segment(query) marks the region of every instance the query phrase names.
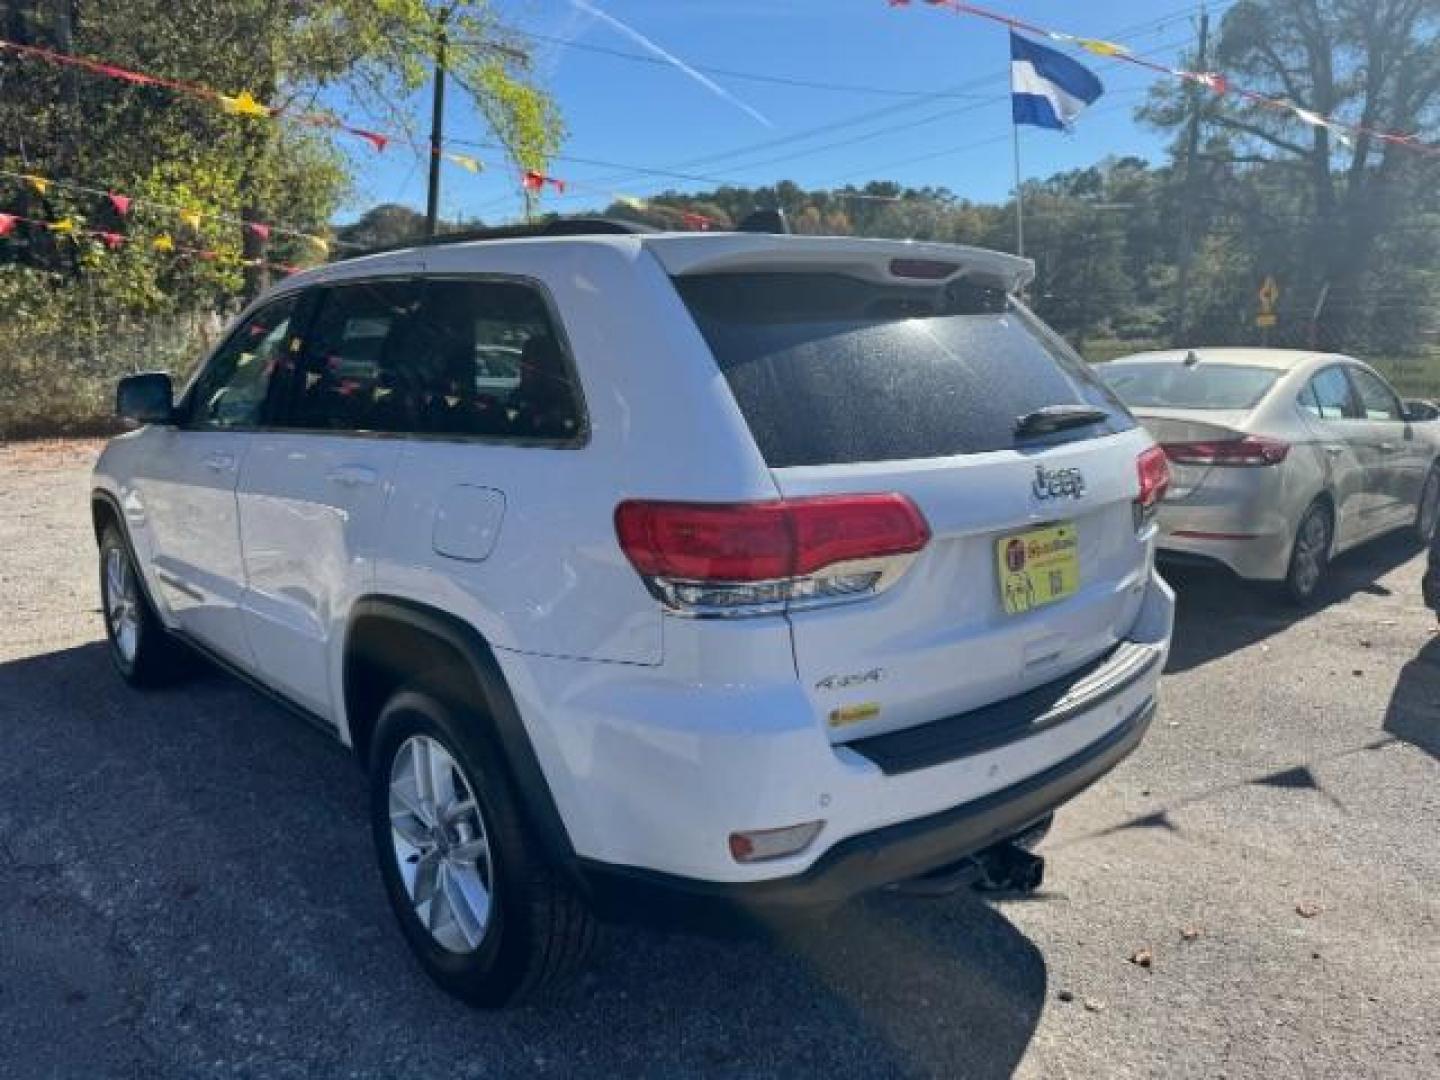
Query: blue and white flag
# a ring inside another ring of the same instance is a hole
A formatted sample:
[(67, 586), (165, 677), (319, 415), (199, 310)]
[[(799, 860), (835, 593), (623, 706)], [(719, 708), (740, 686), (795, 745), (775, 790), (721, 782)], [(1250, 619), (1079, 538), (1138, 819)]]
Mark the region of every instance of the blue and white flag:
[(1011, 62), (1013, 119), (1015, 123), (1060, 130), (1066, 129), (1083, 110), (1101, 96), (1104, 88), (1098, 77), (1081, 64), (1059, 51), (1042, 46), (1011, 31)]

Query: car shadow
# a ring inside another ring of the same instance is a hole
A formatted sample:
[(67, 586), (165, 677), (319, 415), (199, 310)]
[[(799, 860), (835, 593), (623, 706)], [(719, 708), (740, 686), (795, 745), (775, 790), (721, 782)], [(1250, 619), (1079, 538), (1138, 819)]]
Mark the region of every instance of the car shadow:
[[(0, 941), (26, 943), (17, 960), (0, 960), (0, 992), (19, 1032), (37, 1033), (26, 1057), (37, 1072), (107, 1071), (123, 1060), (145, 1074), (208, 1072), (375, 1075), (688, 1074), (698, 1073), (1010, 1076), (1030, 1043), (1047, 997), (1047, 968), (1039, 949), (999, 912), (967, 896), (936, 901), (879, 893), (825, 922), (771, 941), (708, 939), (619, 928), (608, 930), (594, 968), (548, 1003), (501, 1013), (475, 1013), (439, 993), (418, 971), (395, 928), (373, 865), (364, 782), (347, 751), (233, 679), (207, 669), (183, 686), (141, 695), (121, 685), (99, 643), (0, 664), (0, 898)], [(98, 981), (72, 965), (74, 955), (103, 957), (108, 975)]]
[(1428, 642), (1413, 659), (1402, 668), (1386, 711), (1384, 731), (1424, 751), (1440, 761), (1440, 636)]
[(1264, 640), (1322, 609), (1345, 602), (1357, 594), (1390, 595), (1378, 579), (1416, 556), (1421, 546), (1406, 532), (1397, 532), (1352, 549), (1334, 560), (1315, 600), (1307, 608), (1290, 605), (1272, 584), (1243, 581), (1224, 567), (1160, 561), (1160, 572), (1176, 591), (1177, 603), (1175, 630), (1167, 672), (1175, 673), (1187, 671)]

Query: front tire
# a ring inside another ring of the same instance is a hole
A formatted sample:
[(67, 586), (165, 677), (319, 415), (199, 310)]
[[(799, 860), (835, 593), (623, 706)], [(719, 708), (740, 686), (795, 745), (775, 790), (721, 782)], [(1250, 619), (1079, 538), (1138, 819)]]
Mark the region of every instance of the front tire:
[(1328, 506), (1318, 499), (1306, 511), (1297, 527), (1286, 577), (1283, 583), (1284, 594), (1291, 603), (1304, 606), (1312, 602), (1324, 579), (1328, 568), (1333, 536), (1332, 518)]
[(148, 601), (130, 549), (118, 529), (112, 523), (103, 529), (100, 544), (99, 572), (101, 603), (111, 661), (125, 681), (136, 687), (155, 687), (175, 681), (186, 671), (185, 659), (180, 646), (166, 630)]
[(583, 965), (595, 942), (597, 928), (589, 911), (538, 853), (522, 818), (510, 778), (496, 747), (480, 728), (481, 718), (458, 713), (426, 693), (405, 689), (388, 701), (377, 723), (370, 763), (372, 830), (386, 893), (408, 943), (431, 979), (449, 993), (476, 1007), (495, 1008), (532, 998), (566, 980)]

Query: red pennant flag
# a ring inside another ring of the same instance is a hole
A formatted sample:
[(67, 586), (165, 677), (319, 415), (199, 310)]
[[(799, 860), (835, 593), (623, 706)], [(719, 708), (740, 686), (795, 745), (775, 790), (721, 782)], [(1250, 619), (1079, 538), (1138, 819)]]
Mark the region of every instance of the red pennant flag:
[(389, 140), (387, 136), (374, 132), (361, 129), (351, 128), (350, 131), (354, 134), (370, 142), (377, 152), (384, 152)]
[(121, 246), (124, 242), (125, 238), (122, 234), (111, 231), (101, 231), (96, 234), (105, 245), (109, 249), (113, 251)]
[(566, 182), (562, 179), (553, 179), (550, 181), (558, 193), (564, 193), (566, 189)]
[(120, 216), (124, 216), (128, 213), (133, 201), (130, 197), (113, 192), (108, 194), (108, 199)]
[(248, 222), (246, 228), (254, 235), (263, 241), (268, 241), (271, 233), (270, 227), (266, 224), (258, 222)]
[(683, 212), (682, 219), (685, 224), (698, 230), (705, 231), (709, 229), (712, 223), (708, 217), (694, 212)]
[(542, 190), (547, 178), (542, 174), (533, 170), (526, 170), (522, 175), (522, 186), (526, 191), (535, 192)]
[(0, 238), (11, 232), (18, 220), (16, 216), (8, 213), (0, 213)]

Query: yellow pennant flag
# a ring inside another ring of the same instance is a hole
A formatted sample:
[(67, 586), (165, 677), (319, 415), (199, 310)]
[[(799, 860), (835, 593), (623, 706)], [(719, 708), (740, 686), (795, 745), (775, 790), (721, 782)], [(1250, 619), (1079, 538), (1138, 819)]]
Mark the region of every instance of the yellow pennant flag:
[(152, 241), (152, 246), (154, 250), (162, 252), (173, 252), (175, 248), (174, 240), (167, 234), (163, 233), (156, 236)]
[(321, 255), (328, 255), (329, 249), (329, 245), (328, 241), (320, 237), (311, 235), (306, 238), (315, 248)]
[(26, 175), (25, 179), (37, 193), (43, 196), (47, 193), (51, 185), (51, 181), (45, 178), (34, 175)]
[(223, 110), (229, 114), (257, 117), (269, 117), (271, 113), (270, 109), (259, 101), (247, 90), (242, 90), (236, 96), (218, 95), (218, 99)]
[(473, 174), (479, 172), (483, 167), (482, 163), (476, 159), (467, 155), (447, 152), (444, 156), (453, 163), (465, 169)]
[(1076, 38), (1075, 43), (1087, 51), (1097, 55), (1110, 57), (1129, 55), (1129, 50), (1122, 45), (1098, 39)]
[(66, 217), (49, 224), (50, 230), (56, 233), (66, 235), (71, 235), (76, 232), (77, 226), (73, 218)]
[(203, 216), (200, 211), (192, 209), (184, 209), (179, 212), (179, 216), (183, 223), (190, 227), (193, 230), (199, 230)]

